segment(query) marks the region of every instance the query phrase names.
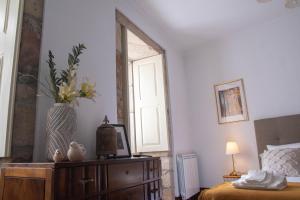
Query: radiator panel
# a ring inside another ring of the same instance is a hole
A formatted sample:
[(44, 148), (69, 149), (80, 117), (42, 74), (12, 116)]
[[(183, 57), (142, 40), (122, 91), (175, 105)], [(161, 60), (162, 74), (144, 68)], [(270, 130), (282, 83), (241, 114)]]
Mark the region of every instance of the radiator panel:
[(200, 187), (198, 171), (198, 162), (197, 155), (195, 154), (178, 154), (177, 157), (177, 166), (179, 182), (179, 189), (182, 199), (187, 199), (193, 196), (200, 191)]

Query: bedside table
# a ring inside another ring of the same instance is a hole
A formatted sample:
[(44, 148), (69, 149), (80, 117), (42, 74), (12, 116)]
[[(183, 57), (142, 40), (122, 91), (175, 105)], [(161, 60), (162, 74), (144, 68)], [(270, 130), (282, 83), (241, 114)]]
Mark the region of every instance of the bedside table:
[(240, 177), (241, 179), (241, 175), (233, 176), (228, 175), (224, 175), (223, 178), (224, 182), (230, 182), (238, 180)]

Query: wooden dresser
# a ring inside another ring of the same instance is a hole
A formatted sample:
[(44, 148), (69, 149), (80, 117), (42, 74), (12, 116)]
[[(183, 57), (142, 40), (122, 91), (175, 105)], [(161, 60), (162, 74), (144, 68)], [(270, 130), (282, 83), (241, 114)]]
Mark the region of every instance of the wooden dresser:
[(77, 200), (81, 199), (96, 200), (157, 200), (161, 199), (161, 163), (159, 158), (133, 158), (129, 159), (122, 159), (95, 161), (73, 162), (52, 163), (8, 164), (1, 164), (0, 179), (0, 200)]

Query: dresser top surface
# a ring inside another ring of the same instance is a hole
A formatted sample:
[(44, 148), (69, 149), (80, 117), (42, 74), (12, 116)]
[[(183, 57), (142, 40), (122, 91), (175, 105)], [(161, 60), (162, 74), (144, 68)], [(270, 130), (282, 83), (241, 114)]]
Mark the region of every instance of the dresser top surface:
[(122, 158), (112, 159), (92, 160), (86, 160), (78, 162), (72, 162), (68, 161), (64, 162), (56, 162), (58, 163), (51, 162), (31, 163), (0, 163), (0, 167), (31, 167), (50, 168), (57, 168), (72, 167), (90, 165), (112, 164), (128, 163), (133, 162), (140, 162), (150, 160), (156, 160), (161, 159), (158, 157), (133, 157), (129, 158)]

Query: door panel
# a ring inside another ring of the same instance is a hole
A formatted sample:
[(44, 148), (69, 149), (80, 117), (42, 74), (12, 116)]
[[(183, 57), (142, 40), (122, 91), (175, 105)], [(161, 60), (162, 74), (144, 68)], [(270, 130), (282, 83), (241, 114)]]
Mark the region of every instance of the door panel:
[(162, 55), (158, 55), (136, 61), (133, 62), (133, 76), (134, 98), (135, 113), (136, 143), (137, 151), (140, 152), (169, 151), (168, 136), (167, 119), (165, 89), (165, 85), (163, 65), (162, 60), (163, 60)]
[(0, 168), (0, 199), (3, 200), (53, 200), (53, 196), (52, 189), (53, 183), (52, 170), (54, 169), (48, 168), (34, 168), (30, 167), (6, 167)]
[(0, 3), (0, 111), (1, 109), (0, 116), (0, 157), (8, 157), (10, 153), (10, 146), (11, 132), (13, 113), (13, 106), (15, 104), (10, 102), (14, 101), (14, 94), (16, 81), (17, 69), (17, 63), (19, 46), (19, 42), (21, 29), (21, 25), (23, 9), (23, 0), (1, 0)]
[(83, 167), (76, 167), (72, 168), (72, 178), (71, 193), (72, 199), (77, 200), (77, 199), (81, 199), (83, 198), (85, 194), (85, 190), (84, 183), (82, 181), (85, 177), (85, 168)]
[(156, 100), (157, 96), (157, 83), (158, 81), (156, 75), (156, 63), (146, 63), (144, 64), (140, 62), (137, 63), (140, 63), (138, 66), (138, 70), (139, 74), (138, 73), (139, 79), (139, 88), (140, 100), (143, 101), (148, 102), (148, 103), (154, 100)]
[(1, 83), (2, 75), (3, 61), (3, 55), (0, 54), (0, 94), (1, 92)]
[(22, 178), (18, 177), (16, 178), (10, 177), (6, 177), (5, 180), (4, 188), (3, 192), (4, 196), (3, 195), (3, 200), (42, 200), (44, 199), (45, 189), (45, 180), (41, 179), (27, 178)]
[(160, 145), (160, 137), (159, 118), (159, 112), (157, 107), (149, 107), (151, 106), (147, 107), (141, 108), (141, 122), (142, 138), (142, 142), (143, 146), (146, 145)]
[(8, 19), (9, 10), (10, 0), (1, 0), (0, 3), (0, 28), (1, 32), (4, 32), (5, 34), (6, 31)]

